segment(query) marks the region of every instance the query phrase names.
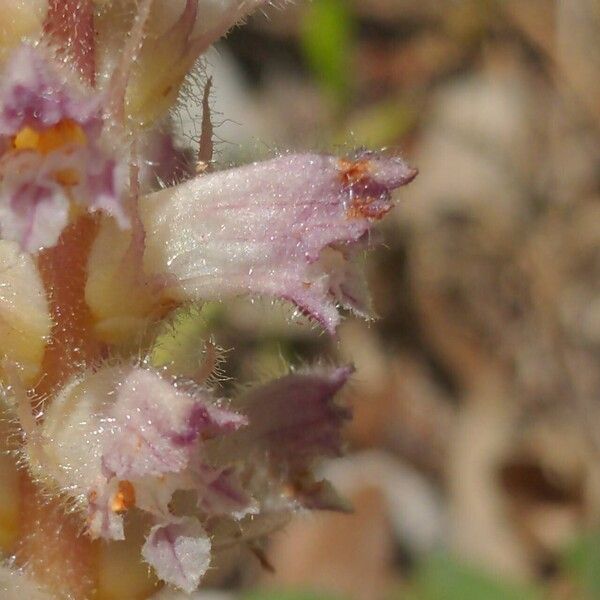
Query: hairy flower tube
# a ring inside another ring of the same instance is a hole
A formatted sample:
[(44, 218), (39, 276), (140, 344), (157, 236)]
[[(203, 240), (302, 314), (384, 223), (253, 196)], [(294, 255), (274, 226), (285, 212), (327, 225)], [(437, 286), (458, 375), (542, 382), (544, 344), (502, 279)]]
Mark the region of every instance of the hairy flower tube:
[[(2, 385), (3, 450), (10, 460), (0, 471), (0, 486), (11, 480), (20, 524), (0, 539), (5, 561), (0, 578), (1, 597), (75, 598), (148, 597), (164, 584), (188, 594), (196, 590), (220, 551), (236, 544), (252, 547), (299, 509), (347, 509), (328, 482), (316, 480), (312, 470), (319, 459), (342, 453), (342, 428), (351, 411), (336, 397), (354, 372), (352, 366), (301, 368), (225, 399), (212, 378), (219, 352), (201, 325), (203, 303), (247, 294), (289, 302), (328, 333), (335, 334), (342, 307), (366, 318), (371, 314), (368, 288), (356, 257), (371, 246), (371, 227), (393, 208), (393, 192), (417, 175), (401, 158), (363, 151), (341, 158), (324, 154), (287, 154), (240, 167), (193, 174), (193, 148), (183, 148), (170, 118), (182, 85), (200, 54), (229, 28), (261, 4), (260, 0), (41, 0), (7, 13), (11, 34), (0, 38), (0, 373)], [(152, 568), (132, 573), (121, 585), (132, 586), (116, 594), (102, 569), (120, 556)], [(212, 127), (204, 128), (197, 159), (205, 161)]]

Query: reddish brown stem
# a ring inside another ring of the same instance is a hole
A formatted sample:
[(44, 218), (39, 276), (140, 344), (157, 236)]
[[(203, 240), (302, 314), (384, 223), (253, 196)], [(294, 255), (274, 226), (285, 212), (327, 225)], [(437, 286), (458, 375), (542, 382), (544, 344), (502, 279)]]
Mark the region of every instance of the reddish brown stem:
[(35, 578), (58, 597), (81, 600), (90, 598), (97, 584), (97, 572), (94, 566), (98, 544), (91, 541), (89, 537), (80, 535), (81, 526), (76, 515), (65, 515), (65, 506), (61, 500), (48, 498), (40, 488), (31, 481), (27, 474), (23, 473), (21, 477), (21, 496), (22, 500), (20, 524), (23, 535), (17, 544), (16, 555), (18, 565), (25, 565)]
[(85, 300), (85, 289), (87, 270), (87, 260), (91, 246), (97, 230), (97, 219), (86, 214), (64, 230), (57, 246), (43, 250), (39, 255), (38, 264), (51, 304), (51, 311), (55, 326), (44, 356), (42, 368), (44, 376), (35, 392), (41, 396), (49, 395), (77, 370), (85, 367), (102, 356), (103, 347), (94, 336), (92, 316)]
[(44, 26), (44, 30), (46, 34), (57, 48), (61, 57), (72, 62), (74, 67), (79, 71), (84, 79), (93, 86), (95, 82), (95, 44), (93, 4), (92, 0), (49, 0), (48, 12)]

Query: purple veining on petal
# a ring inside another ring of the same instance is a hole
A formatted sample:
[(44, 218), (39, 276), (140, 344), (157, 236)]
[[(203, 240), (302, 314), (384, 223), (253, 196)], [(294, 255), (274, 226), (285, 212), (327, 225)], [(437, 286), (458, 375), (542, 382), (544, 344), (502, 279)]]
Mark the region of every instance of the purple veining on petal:
[(115, 159), (104, 160), (98, 156), (99, 161), (90, 160), (87, 166), (87, 189), (90, 200), (89, 207), (91, 211), (100, 210), (113, 217), (121, 229), (129, 228), (130, 222), (129, 218), (120, 199), (121, 193), (125, 186), (125, 170)]
[(116, 430), (104, 451), (102, 460), (105, 471), (119, 478), (130, 479), (149, 475), (156, 476), (166, 473), (174, 473), (183, 470), (188, 464), (192, 443), (197, 439), (199, 432), (189, 438), (186, 444), (174, 442), (177, 436), (188, 434), (190, 416), (194, 408), (194, 400), (188, 395), (178, 390), (155, 374), (141, 369), (134, 369), (120, 385), (117, 394), (117, 399), (111, 411), (111, 417), (115, 420)]
[(231, 515), (238, 520), (244, 516), (255, 513), (257, 508), (256, 502), (243, 488), (234, 467), (216, 468), (203, 464), (198, 464), (194, 470), (195, 475), (199, 483), (197, 487), (198, 503), (199, 508), (209, 515)]
[(124, 165), (101, 139), (103, 127), (101, 95), (85, 90), (75, 83), (67, 81), (39, 48), (22, 45), (13, 52), (6, 65), (0, 84), (0, 146), (2, 150), (0, 165), (0, 233), (3, 238), (19, 241), (24, 250), (31, 252), (55, 245), (62, 230), (68, 224), (71, 203), (77, 203), (92, 211), (101, 210), (114, 217), (121, 228), (129, 227), (129, 220), (121, 201), (127, 181)]
[(187, 467), (191, 457), (197, 448), (195, 444), (201, 434), (232, 431), (247, 423), (245, 417), (211, 405), (208, 398), (198, 393), (191, 395), (175, 387), (154, 373), (141, 369), (134, 369), (119, 386), (116, 401), (110, 413), (115, 425), (115, 430), (103, 452), (102, 459), (103, 470), (109, 476), (115, 476), (121, 479), (134, 479), (147, 476), (158, 476), (168, 473), (179, 473)]
[(344, 422), (350, 418), (352, 412), (346, 407), (336, 404), (334, 397), (347, 381), (354, 370), (349, 366), (327, 371), (307, 373), (294, 373), (257, 387), (240, 399), (240, 405), (248, 416), (250, 423), (248, 427), (220, 441), (220, 449), (223, 455), (231, 459), (244, 457), (248, 452), (265, 449), (273, 460), (300, 465), (320, 456), (338, 456), (341, 451), (341, 429)]
[(184, 431), (173, 434), (171, 437), (173, 444), (177, 446), (187, 446), (197, 440), (199, 435), (199, 432), (210, 426), (211, 422), (207, 407), (201, 404), (197, 404), (192, 407), (189, 415), (187, 418)]
[(214, 406), (209, 403), (196, 402), (192, 408), (188, 419), (185, 431), (175, 434), (172, 438), (173, 442), (178, 445), (186, 445), (196, 440), (201, 432), (205, 436), (211, 436), (235, 431), (241, 427), (247, 425), (248, 421), (245, 416)]
[[(378, 155), (365, 155), (356, 160), (340, 160), (330, 155), (292, 155), (199, 177), (181, 185), (146, 196), (141, 203), (141, 216), (146, 232), (145, 267), (154, 275), (170, 275), (174, 280), (164, 293), (179, 300), (218, 299), (245, 293), (263, 294), (290, 300), (332, 333), (340, 319), (335, 306), (338, 302), (365, 315), (369, 309), (366, 285), (361, 293), (354, 295), (345, 290), (358, 290), (354, 279), (360, 274), (353, 261), (354, 247), (362, 247), (365, 236), (375, 221), (383, 217), (392, 207), (391, 191), (415, 178), (416, 171), (399, 158), (388, 158)], [(330, 260), (324, 251), (338, 251), (336, 260)]]
[(196, 494), (199, 510), (209, 516), (222, 515), (239, 518), (253, 511), (255, 505), (251, 497), (245, 493), (234, 469), (222, 466), (214, 467), (209, 461), (204, 444), (204, 437), (230, 433), (247, 424), (247, 418), (214, 404), (206, 391), (197, 388), (187, 391), (162, 378), (157, 372), (133, 366), (115, 366), (101, 368), (72, 380), (66, 385), (50, 408), (45, 433), (53, 453), (63, 466), (58, 475), (61, 486), (72, 491), (74, 496), (85, 503), (87, 514), (87, 531), (93, 538), (123, 539), (123, 513), (135, 506), (162, 521), (172, 519), (170, 501), (177, 490), (188, 491)]
[(19, 241), (24, 251), (35, 252), (41, 247), (55, 245), (69, 218), (69, 200), (63, 188), (48, 175), (47, 164), (33, 153), (24, 153), (12, 159), (11, 168), (7, 168), (7, 160), (0, 160), (0, 178), (2, 182), (0, 189), (0, 231), (4, 239)]
[(24, 126), (43, 129), (50, 127), (65, 119), (70, 119), (84, 126), (90, 126), (100, 118), (101, 99), (98, 95), (87, 96), (72, 87), (52, 68), (39, 49), (23, 45), (15, 50), (7, 62), (0, 85), (0, 135), (14, 135)]
[(145, 561), (153, 567), (160, 579), (183, 590), (186, 594), (193, 592), (198, 586), (210, 563), (210, 555), (211, 545), (208, 537), (197, 519), (193, 518), (183, 518), (156, 525), (152, 528), (142, 549), (142, 555)]

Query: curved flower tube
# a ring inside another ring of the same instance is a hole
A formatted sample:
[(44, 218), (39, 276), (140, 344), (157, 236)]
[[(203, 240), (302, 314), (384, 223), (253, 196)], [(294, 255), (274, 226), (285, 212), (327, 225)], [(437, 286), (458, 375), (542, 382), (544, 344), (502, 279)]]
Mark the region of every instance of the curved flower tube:
[(362, 276), (352, 261), (357, 249), (362, 249), (371, 226), (391, 209), (391, 192), (415, 178), (417, 172), (400, 159), (363, 153), (351, 160), (322, 155), (292, 155), (199, 177), (180, 185), (141, 198), (140, 214), (146, 234), (144, 265), (147, 273), (167, 277), (166, 295), (178, 301), (220, 299), (246, 293), (267, 295), (292, 301), (332, 334), (339, 321), (336, 303), (363, 315), (369, 314), (369, 298)]

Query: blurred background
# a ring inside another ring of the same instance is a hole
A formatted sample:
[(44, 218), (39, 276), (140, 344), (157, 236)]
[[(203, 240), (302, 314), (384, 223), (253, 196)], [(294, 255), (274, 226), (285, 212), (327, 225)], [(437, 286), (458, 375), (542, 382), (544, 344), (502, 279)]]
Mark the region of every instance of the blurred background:
[(243, 302), (207, 308), (212, 335), (228, 351), (224, 374), (246, 381), (279, 371), (286, 364), (353, 361), (359, 371), (345, 399), (354, 406), (355, 420), (347, 429), (348, 456), (322, 469), (356, 508), (353, 515), (301, 514), (261, 552), (241, 551), (213, 582), (251, 600), (397, 600), (600, 599), (600, 100), (600, 2), (594, 0), (315, 0), (271, 8), (231, 34), (208, 59), (213, 76), (218, 162), (226, 164), (290, 149), (315, 149), (345, 153), (362, 146), (399, 152), (421, 172), (416, 182), (398, 194), (398, 206), (380, 226), (382, 244), (366, 262), (379, 320), (367, 324), (348, 316), (335, 341), (308, 326), (284, 306)]

